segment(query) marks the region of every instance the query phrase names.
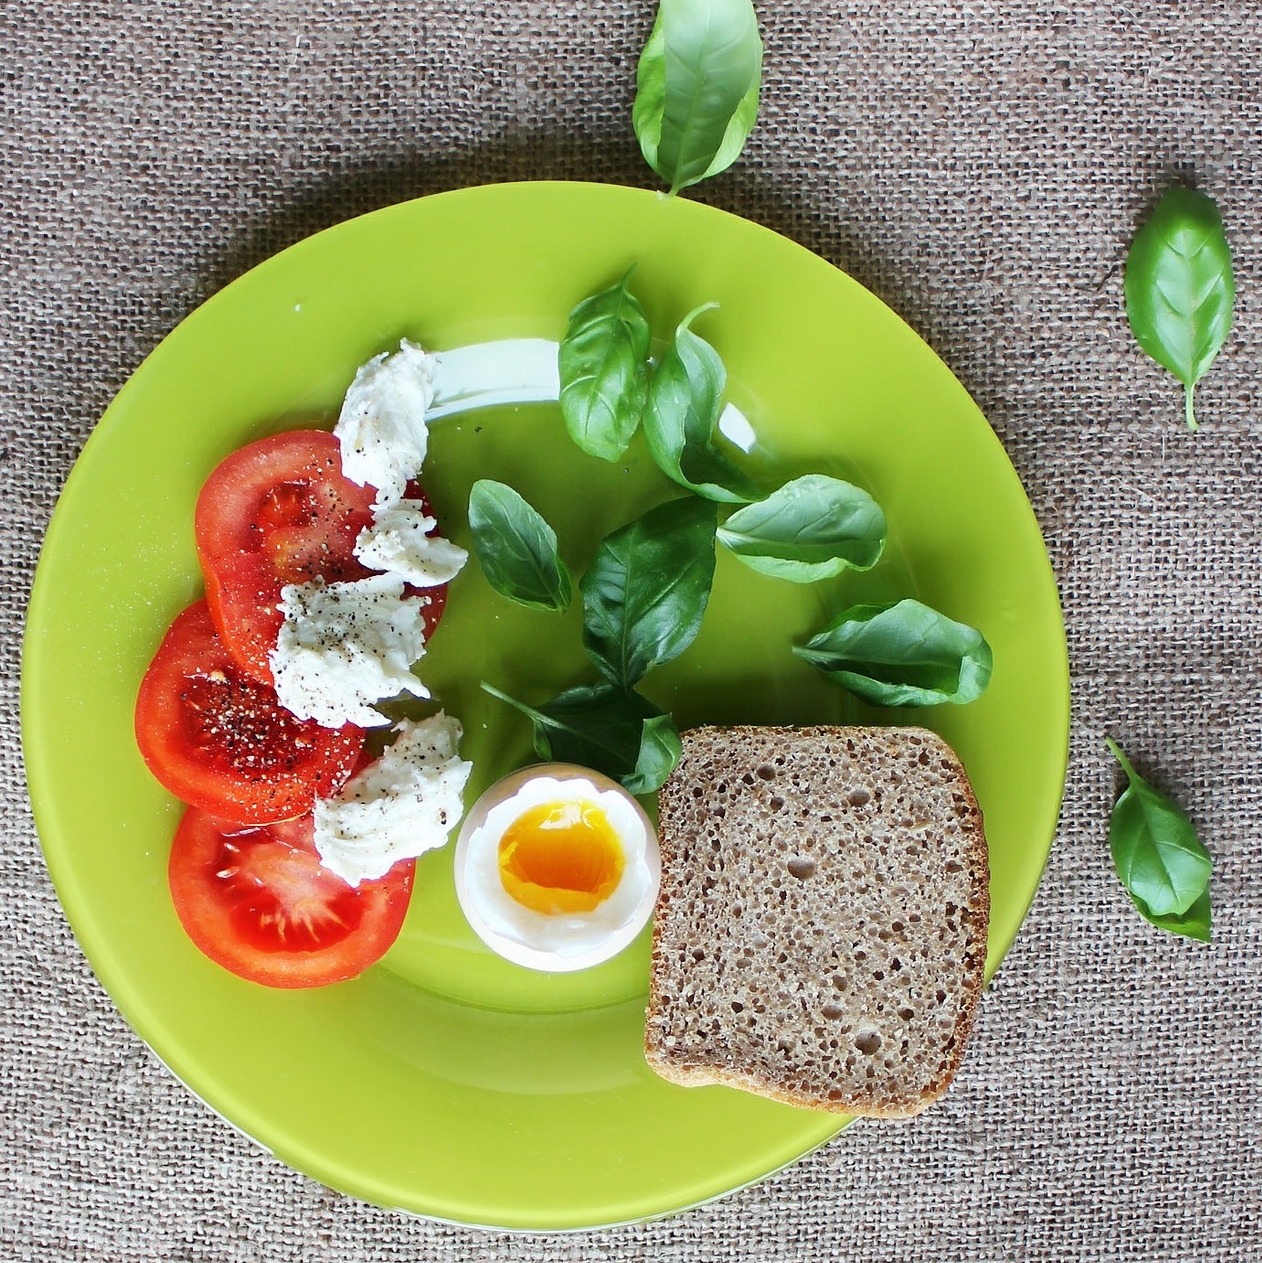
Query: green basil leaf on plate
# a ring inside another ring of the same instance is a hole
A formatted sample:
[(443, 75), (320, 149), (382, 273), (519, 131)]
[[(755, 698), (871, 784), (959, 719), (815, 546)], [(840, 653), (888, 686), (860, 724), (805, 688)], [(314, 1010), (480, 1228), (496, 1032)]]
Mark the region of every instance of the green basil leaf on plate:
[(532, 707), (483, 681), (483, 690), (517, 709), (532, 721), (534, 749), (545, 760), (576, 763), (620, 781), (631, 793), (651, 793), (661, 786), (678, 760), (682, 747), (672, 719), (637, 693), (618, 689), (608, 684), (582, 685), (569, 688), (541, 707)]
[(988, 685), (992, 668), (992, 651), (979, 630), (951, 619), (917, 600), (905, 599), (897, 602), (860, 605), (845, 610), (803, 646), (794, 646), (794, 652), (861, 699), (872, 704), (891, 707), (926, 706), (947, 703), (963, 704), (978, 698)]
[(672, 342), (652, 374), (644, 417), (645, 434), (653, 459), (669, 478), (699, 495), (718, 502), (747, 503), (758, 498), (758, 493), (744, 473), (716, 446), (716, 435), (726, 377), (725, 368), (716, 350), (689, 327), (696, 317), (716, 305), (710, 302), (691, 311), (678, 325)]
[(675, 193), (727, 168), (739, 155), (755, 124), (759, 101), (763, 50), (752, 0), (661, 0), (653, 29), (639, 61), (632, 124), (645, 159)]
[(808, 583), (836, 576), (846, 569), (868, 570), (881, 557), (888, 527), (884, 513), (868, 492), (846, 481), (812, 473), (789, 482), (768, 497), (734, 511), (718, 529), (717, 540), (755, 571), (801, 583)]
[(571, 313), (567, 330), (559, 349), (560, 407), (569, 435), (584, 452), (611, 462), (622, 456), (640, 423), (647, 395), (650, 328), (642, 306), (628, 288), (629, 272), (620, 282), (578, 304)]
[(609, 682), (628, 690), (655, 666), (673, 660), (690, 645), (698, 633), (711, 590), (715, 566), (714, 541), (718, 508), (707, 501), (689, 497), (660, 504), (604, 539), (579, 583), (584, 607), (583, 645), (589, 656)]
[[(1184, 933), (1203, 930), (1207, 939), (1209, 932), (1208, 888), (1212, 859), (1183, 810), (1174, 801), (1142, 780), (1118, 745), (1108, 736), (1105, 741), (1128, 777), (1128, 785), (1113, 808), (1108, 841), (1118, 875), (1142, 915), (1162, 928)], [(1190, 937), (1202, 937), (1198, 931)]]
[(488, 582), (500, 594), (530, 608), (560, 612), (568, 608), (572, 598), (572, 577), (559, 555), (556, 534), (536, 510), (510, 486), (488, 479), (477, 480), (471, 489), (468, 514), (475, 554)]
[(1215, 201), (1203, 192), (1181, 187), (1169, 188), (1136, 235), (1126, 261), (1124, 288), (1127, 313), (1134, 336), (1143, 350), (1185, 385), (1185, 419), (1190, 429), (1198, 429), (1193, 402), (1195, 384), (1205, 375), (1231, 329), (1235, 293), (1231, 253)]
[(632, 794), (645, 794), (657, 791), (673, 771), (682, 754), (681, 738), (672, 716), (667, 713), (644, 719), (641, 731), (640, 746), (635, 766), (631, 773), (620, 777), (622, 785)]

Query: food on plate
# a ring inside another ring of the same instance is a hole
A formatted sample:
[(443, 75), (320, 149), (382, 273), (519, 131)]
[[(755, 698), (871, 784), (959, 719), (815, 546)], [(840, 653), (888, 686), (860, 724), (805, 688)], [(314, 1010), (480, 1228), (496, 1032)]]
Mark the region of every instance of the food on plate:
[(430, 692), (410, 668), (426, 651), (424, 616), (427, 597), (406, 597), (404, 581), (395, 575), (379, 574), (355, 581), (327, 584), (319, 577), (306, 584), (284, 586), (279, 607), (284, 618), (270, 660), (280, 703), (295, 715), (331, 726), (354, 722), (366, 727), (385, 725), (389, 719), (374, 707), (377, 702), (406, 693), (426, 699)]
[(416, 344), (403, 339), (397, 353), (380, 353), (359, 368), (346, 393), (334, 433), (341, 447), (341, 472), (354, 484), (376, 488), (378, 503), (389, 504), (401, 499), (408, 484), (422, 467), (427, 451), (428, 435), (425, 417), (433, 396), (436, 360)]
[(647, 815), (633, 797), (610, 779), (576, 765), (548, 764), (522, 770), (494, 784), (477, 802), (460, 830), (455, 851), (455, 883), (460, 906), (473, 929), (492, 950), (516, 964), (543, 971), (572, 972), (606, 961), (629, 945), (649, 921), (661, 872), (656, 835)]
[[(360, 487), (342, 474), (340, 442), (331, 434), (316, 430), (295, 430), (257, 440), (226, 457), (210, 474), (199, 495), (195, 511), (195, 535), (209, 603), (217, 628), (239, 663), (259, 679), (273, 682), (271, 658), (282, 625), (281, 594), (286, 585), (350, 582), (370, 577), (381, 550), (390, 546), (391, 523), (382, 526), (374, 509), (374, 487)], [(445, 588), (427, 584), (424, 633), (429, 636), (442, 614)], [(415, 564), (405, 578), (415, 584)], [(414, 502), (426, 511), (429, 507), (419, 496)]]
[(415, 861), (396, 864), (382, 877), (353, 887), (322, 865), (314, 847), (312, 817), (253, 827), (225, 823), (199, 810), (189, 809), (177, 829), (168, 864), (168, 879), (176, 914), (192, 941), (205, 955), (233, 973), (254, 983), (283, 988), (312, 987), (353, 978), (380, 958), (397, 937), (411, 898)]
[(941, 738), (921, 728), (740, 728), (700, 728), (684, 734), (682, 759), (658, 797), (663, 880), (655, 914), (645, 1054), (657, 1074), (683, 1085), (722, 1083), (794, 1104), (844, 1113), (898, 1118), (915, 1114), (943, 1094), (958, 1067), (983, 985), (989, 911), (988, 860), (981, 814), (960, 760)]
[(395, 864), (443, 846), (463, 814), (463, 792), (473, 765), (459, 757), (458, 746), (463, 731), (459, 722), (441, 712), (420, 722), (401, 720), (394, 729), (394, 740), (377, 759), (349, 780), (337, 795), (318, 799), (314, 811), (314, 844), (322, 864), (354, 887), (382, 876)]
[(141, 754), (157, 781), (187, 804), (239, 822), (265, 823), (309, 813), (317, 796), (337, 793), (352, 772), (363, 746), (364, 732), (353, 724), (332, 729), (297, 718), (280, 705), (272, 688), (244, 670), (217, 634), (206, 601), (199, 601), (181, 613), (170, 627), (142, 681), (135, 711), (135, 735)]

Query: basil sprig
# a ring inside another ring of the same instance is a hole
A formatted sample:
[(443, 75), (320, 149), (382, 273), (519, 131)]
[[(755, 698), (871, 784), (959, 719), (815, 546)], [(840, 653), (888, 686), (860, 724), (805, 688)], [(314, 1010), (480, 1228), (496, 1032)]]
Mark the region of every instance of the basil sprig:
[(674, 721), (637, 693), (606, 684), (580, 685), (566, 690), (543, 706), (533, 707), (484, 682), (480, 686), (491, 695), (516, 708), (532, 721), (534, 748), (542, 759), (576, 763), (617, 779), (632, 794), (654, 793), (664, 782), (680, 757), (682, 746)]
[(727, 168), (739, 155), (755, 123), (759, 100), (763, 49), (751, 0), (661, 0), (655, 23), (639, 62), (632, 123), (645, 159), (675, 193)]
[(887, 532), (887, 520), (879, 505), (866, 491), (846, 481), (812, 473), (789, 482), (764, 499), (734, 511), (718, 529), (717, 540), (755, 571), (800, 583), (809, 583), (835, 576), (850, 568), (867, 571), (881, 557)]
[(510, 486), (484, 478), (472, 486), (469, 503), (469, 521), (475, 553), (488, 583), (498, 592), (520, 604), (540, 610), (565, 611), (572, 598), (572, 580), (564, 562), (559, 555), (556, 534), (532, 506)]
[(1109, 843), (1116, 870), (1133, 903), (1145, 919), (1167, 931), (1208, 942), (1212, 931), (1208, 885), (1213, 861), (1184, 811), (1171, 799), (1150, 786), (1138, 774), (1115, 741), (1104, 738), (1128, 778), (1128, 785), (1114, 806), (1110, 824)]
[(717, 305), (709, 302), (696, 308), (683, 318), (651, 378), (644, 418), (645, 435), (654, 461), (668, 477), (700, 496), (719, 502), (740, 503), (756, 500), (758, 494), (748, 479), (716, 445), (715, 437), (727, 375), (721, 358), (711, 345), (690, 329), (694, 319)]
[(951, 619), (917, 600), (905, 599), (897, 602), (853, 606), (840, 614), (803, 646), (794, 646), (794, 652), (855, 695), (872, 704), (893, 707), (973, 702), (985, 690), (991, 675), (993, 653), (979, 630)]
[(642, 306), (628, 288), (630, 271), (617, 284), (580, 302), (571, 313), (567, 330), (559, 349), (560, 407), (569, 435), (580, 449), (589, 454), (611, 462), (623, 455), (641, 421), (647, 395), (650, 328)]
[(660, 504), (603, 540), (580, 582), (584, 613), (583, 644), (591, 660), (611, 683), (628, 691), (653, 667), (674, 659), (690, 645), (698, 633), (710, 593), (715, 569), (714, 539), (717, 520), (717, 507), (703, 500), (687, 497)]
[(1185, 418), (1190, 430), (1198, 429), (1193, 402), (1195, 384), (1204, 376), (1230, 332), (1235, 294), (1231, 253), (1215, 201), (1204, 193), (1177, 186), (1167, 191), (1136, 235), (1127, 258), (1124, 285), (1127, 315), (1136, 340), (1148, 355), (1175, 375), (1185, 386)]

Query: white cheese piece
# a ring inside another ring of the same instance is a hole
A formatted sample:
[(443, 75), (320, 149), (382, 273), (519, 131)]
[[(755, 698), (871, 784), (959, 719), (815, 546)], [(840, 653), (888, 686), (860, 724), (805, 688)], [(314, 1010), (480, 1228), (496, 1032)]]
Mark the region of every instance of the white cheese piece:
[(355, 556), (368, 568), (387, 572), (401, 577), (409, 584), (416, 587), (438, 586), (451, 581), (467, 561), (467, 551), (442, 537), (429, 535), (437, 525), (436, 519), (426, 513), (423, 501), (403, 499), (393, 504), (375, 506), (372, 526), (361, 530), (354, 547)]
[(404, 581), (395, 575), (376, 575), (357, 581), (326, 584), (322, 579), (282, 588), (280, 608), (284, 616), (276, 648), (268, 655), (280, 704), (301, 719), (312, 719), (330, 728), (350, 723), (377, 727), (390, 721), (373, 708), (373, 703), (406, 692), (425, 698), (430, 693), (409, 668), (425, 653), (423, 611), (429, 597), (403, 598)]
[(384, 875), (394, 863), (442, 846), (463, 815), (463, 792), (473, 765), (457, 755), (462, 729), (458, 721), (441, 713), (418, 723), (403, 720), (395, 727), (396, 739), (376, 761), (350, 780), (335, 797), (317, 800), (314, 811), (314, 841), (323, 865), (352, 885)]
[(377, 503), (389, 504), (402, 498), (407, 482), (419, 474), (427, 449), (426, 413), (432, 399), (435, 359), (416, 344), (403, 339), (398, 353), (377, 355), (360, 368), (346, 394), (334, 433), (341, 446), (343, 472), (353, 483), (377, 488)]

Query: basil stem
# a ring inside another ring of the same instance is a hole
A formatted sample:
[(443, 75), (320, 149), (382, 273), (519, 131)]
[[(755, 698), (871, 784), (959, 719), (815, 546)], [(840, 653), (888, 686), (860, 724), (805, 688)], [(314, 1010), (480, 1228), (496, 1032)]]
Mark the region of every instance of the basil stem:
[(647, 395), (650, 330), (643, 308), (628, 288), (629, 272), (620, 282), (578, 304), (571, 313), (568, 328), (559, 349), (560, 407), (569, 435), (584, 452), (614, 462), (624, 453), (641, 420)]
[(1167, 931), (1209, 941), (1211, 925), (1208, 885), (1213, 861), (1185, 813), (1174, 801), (1144, 782), (1114, 740), (1104, 739), (1128, 778), (1128, 785), (1113, 808), (1108, 841), (1118, 875), (1139, 912), (1149, 921)]
[(540, 610), (564, 611), (572, 600), (572, 581), (567, 568), (559, 555), (556, 534), (544, 520), (511, 486), (484, 478), (472, 486), (469, 503), (469, 522), (476, 556), (488, 582), (498, 592), (520, 604)]
[(654, 26), (639, 61), (632, 123), (646, 161), (669, 184), (671, 195), (727, 168), (739, 155), (755, 123), (759, 100), (763, 49), (751, 0), (661, 0)]
[(876, 563), (883, 550), (887, 529), (886, 516), (867, 491), (842, 480), (812, 473), (791, 481), (765, 499), (736, 510), (718, 529), (717, 539), (753, 570), (804, 584), (836, 576), (848, 568), (866, 570)]
[(689, 496), (659, 505), (603, 540), (580, 582), (584, 611), (583, 644), (590, 658), (611, 683), (628, 690), (655, 666), (676, 658), (695, 640), (709, 598), (715, 567), (714, 540), (717, 518), (715, 505)]
[(915, 600), (907, 599), (894, 603), (861, 605), (845, 610), (803, 646), (794, 646), (794, 652), (855, 695), (872, 704), (893, 707), (967, 703), (978, 698), (988, 685), (992, 667), (992, 651), (980, 632)]
[(1205, 374), (1230, 333), (1235, 292), (1231, 253), (1215, 201), (1206, 194), (1177, 186), (1167, 191), (1136, 235), (1127, 258), (1124, 285), (1127, 314), (1133, 334), (1143, 350), (1185, 385), (1185, 419), (1190, 430), (1198, 429), (1193, 402), (1195, 385)]
[(726, 379), (725, 368), (716, 350), (689, 328), (695, 317), (717, 305), (709, 302), (691, 311), (678, 325), (671, 346), (666, 350), (651, 379), (644, 419), (645, 436), (656, 464), (673, 480), (706, 499), (742, 504), (756, 499), (758, 494), (744, 474), (714, 445)]
[(667, 778), (680, 757), (682, 745), (673, 721), (639, 694), (605, 684), (572, 686), (541, 707), (532, 707), (483, 681), (482, 690), (519, 710), (532, 721), (534, 748), (542, 759), (576, 763), (618, 780), (632, 794), (655, 792)]

